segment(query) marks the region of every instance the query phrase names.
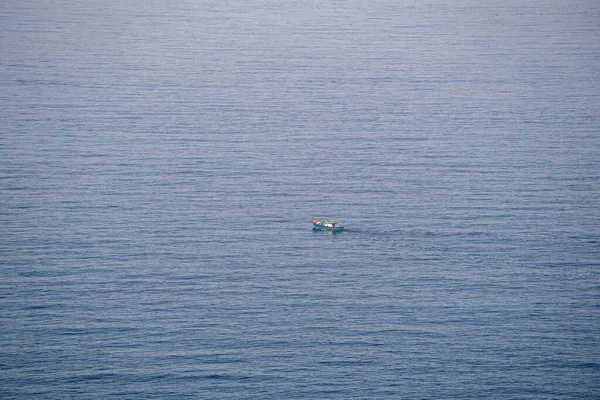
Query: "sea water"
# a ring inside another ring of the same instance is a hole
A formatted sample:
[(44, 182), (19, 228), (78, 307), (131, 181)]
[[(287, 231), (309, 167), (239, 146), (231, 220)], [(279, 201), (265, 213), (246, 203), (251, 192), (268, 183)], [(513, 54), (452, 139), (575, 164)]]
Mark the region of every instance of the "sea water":
[[(595, 0), (567, 1), (391, 1), (137, 1), (5, 0), (0, 6), (0, 393), (2, 399), (114, 398), (297, 399), (592, 399), (600, 396), (600, 7)], [(338, 218), (348, 229), (338, 235), (312, 231), (311, 219)]]

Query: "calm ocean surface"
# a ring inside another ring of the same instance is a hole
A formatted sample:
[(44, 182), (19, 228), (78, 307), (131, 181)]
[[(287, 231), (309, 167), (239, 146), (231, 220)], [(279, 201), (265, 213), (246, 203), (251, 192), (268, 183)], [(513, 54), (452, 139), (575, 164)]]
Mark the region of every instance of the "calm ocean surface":
[[(596, 0), (312, 1), (301, 2), (222, 0), (143, 1), (5, 0), (0, 9), (0, 399), (169, 399), (599, 399), (600, 393), (600, 5)], [(311, 231), (311, 218), (339, 218), (348, 230), (335, 236)]]

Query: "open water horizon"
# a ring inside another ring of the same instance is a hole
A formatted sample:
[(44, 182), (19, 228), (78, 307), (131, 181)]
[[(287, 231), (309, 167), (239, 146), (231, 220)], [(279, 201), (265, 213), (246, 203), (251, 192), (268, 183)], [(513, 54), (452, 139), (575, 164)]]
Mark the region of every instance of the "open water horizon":
[[(108, 1), (10, 0), (0, 4), (0, 399), (108, 398), (305, 399), (597, 399), (600, 395), (600, 134), (600, 8), (596, 1), (309, 1), (296, 4), (273, 1)], [(348, 230), (337, 235), (311, 231), (311, 218), (339, 218)]]

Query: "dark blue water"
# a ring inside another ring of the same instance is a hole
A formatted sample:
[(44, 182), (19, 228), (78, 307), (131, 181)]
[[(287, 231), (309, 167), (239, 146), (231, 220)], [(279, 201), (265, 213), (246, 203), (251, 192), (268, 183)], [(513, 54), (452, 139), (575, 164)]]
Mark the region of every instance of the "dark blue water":
[[(600, 7), (596, 1), (304, 1), (110, 1), (6, 0), (0, 6), (0, 399), (116, 398), (297, 399), (599, 399), (600, 395)], [(311, 218), (340, 218), (348, 230), (335, 236), (311, 231)]]

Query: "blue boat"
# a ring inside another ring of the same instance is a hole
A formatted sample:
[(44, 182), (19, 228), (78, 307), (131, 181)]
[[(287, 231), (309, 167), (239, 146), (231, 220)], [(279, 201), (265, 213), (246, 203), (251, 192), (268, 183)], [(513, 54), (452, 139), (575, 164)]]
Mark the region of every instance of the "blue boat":
[(339, 232), (344, 230), (344, 226), (340, 225), (339, 220), (329, 219), (324, 222), (323, 222), (313, 219), (312, 222), (313, 225), (313, 229), (318, 230), (322, 230), (334, 232)]

